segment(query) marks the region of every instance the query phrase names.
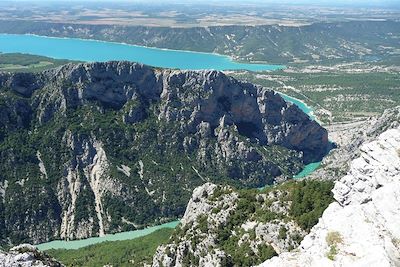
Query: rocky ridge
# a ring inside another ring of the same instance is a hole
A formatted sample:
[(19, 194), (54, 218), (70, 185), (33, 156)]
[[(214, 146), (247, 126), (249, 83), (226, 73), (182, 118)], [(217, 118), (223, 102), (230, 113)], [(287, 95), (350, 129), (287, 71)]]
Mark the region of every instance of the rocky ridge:
[(380, 134), (389, 129), (399, 127), (400, 123), (400, 106), (385, 110), (382, 115), (376, 117), (372, 117), (368, 120), (359, 122), (327, 126), (329, 133), (329, 137), (332, 142), (336, 143), (337, 148), (333, 150), (323, 159), (322, 164), (323, 168), (321, 168), (312, 173), (308, 178), (315, 179), (325, 179), (337, 180), (346, 174), (349, 169), (351, 161), (360, 156), (360, 148), (362, 144), (372, 141), (377, 138)]
[[(156, 101), (162, 101), (157, 119), (164, 119), (168, 122), (179, 121), (189, 122), (185, 126), (191, 132), (196, 131), (197, 127), (214, 129), (222, 124), (227, 126), (234, 125), (241, 134), (247, 137), (257, 139), (258, 143), (271, 145), (275, 144), (304, 152), (305, 163), (321, 159), (324, 155), (328, 146), (326, 131), (313, 121), (308, 118), (296, 105), (288, 104), (276, 93), (267, 89), (238, 81), (217, 71), (179, 71), (154, 69), (140, 64), (124, 62), (69, 64), (56, 69), (37, 74), (29, 73), (16, 73), (12, 74), (0, 73), (0, 86), (10, 90), (24, 97), (34, 97), (36, 106), (39, 110), (38, 119), (41, 124), (45, 123), (54, 118), (57, 111), (61, 111), (65, 114), (68, 109), (78, 107), (96, 101), (106, 107), (120, 109), (131, 100), (137, 100), (141, 102), (139, 106), (129, 108), (123, 118), (125, 123), (134, 123), (142, 120), (146, 117), (144, 105)], [(23, 106), (13, 112), (20, 113), (29, 111), (29, 107)], [(18, 114), (22, 124), (24, 114)]]
[(0, 167), (0, 241), (7, 243), (17, 243), (25, 240), (35, 243), (58, 238), (74, 239), (133, 229), (182, 215), (193, 188), (209, 181), (256, 187), (273, 183), (278, 176), (284, 179), (299, 171), (303, 164), (321, 159), (329, 145), (326, 130), (310, 119), (294, 105), (287, 103), (273, 91), (238, 81), (217, 71), (183, 71), (158, 69), (131, 62), (71, 64), (39, 73), (0, 73), (0, 156), (2, 163)]
[(331, 201), (329, 196), (331, 187), (324, 187), (324, 182), (311, 181), (309, 185), (305, 182), (292, 182), (271, 188), (260, 190), (238, 190), (231, 187), (207, 183), (195, 189), (180, 224), (170, 239), (168, 244), (159, 246), (153, 258), (152, 267), (185, 266), (252, 266), (260, 263), (264, 260), (283, 252), (288, 251), (298, 246), (300, 240), (307, 234), (308, 230), (295, 215), (293, 201), (303, 201), (306, 197), (294, 198), (300, 194), (307, 195), (306, 191), (312, 189), (309, 193), (323, 202), (321, 195), (326, 197), (326, 203), (319, 207), (308, 204), (313, 207), (309, 210), (300, 210), (302, 214), (318, 213), (319, 208), (323, 210)]
[[(317, 224), (311, 230), (309, 234), (300, 228), (297, 221), (281, 217), (273, 222), (266, 222), (256, 216), (237, 221), (234, 214), (246, 214), (251, 206), (244, 210), (238, 208), (242, 193), (232, 188), (221, 188), (213, 184), (205, 184), (194, 191), (182, 221), (182, 225), (172, 237), (169, 244), (160, 246), (153, 258), (153, 266), (184, 266), (188, 264), (195, 266), (253, 266), (264, 256), (258, 253), (257, 244), (269, 244), (279, 256), (265, 262), (260, 266), (398, 266), (400, 257), (399, 236), (396, 225), (399, 212), (398, 206), (399, 202), (398, 191), (400, 184), (400, 148), (399, 107), (385, 111), (381, 116), (364, 123), (360, 131), (341, 145), (336, 154), (344, 153), (346, 159), (350, 161), (347, 175), (337, 181), (332, 191), (336, 200), (325, 211)], [(282, 199), (274, 199), (275, 191), (267, 194), (267, 203), (257, 201), (257, 206), (266, 206), (262, 213), (267, 214), (272, 211), (285, 211), (291, 214), (290, 207), (283, 205)], [(221, 243), (220, 237), (226, 228), (230, 236), (235, 236), (234, 249), (229, 252), (225, 243)], [(244, 247), (250, 248), (247, 252), (241, 255), (243, 259), (252, 257), (254, 261), (235, 261), (235, 251), (241, 251)], [(297, 245), (293, 229), (298, 233), (298, 243), (306, 236), (299, 247), (292, 250)], [(286, 239), (281, 239), (282, 229), (286, 230)], [(302, 183), (308, 183), (314, 180), (302, 180)], [(281, 189), (277, 191), (282, 195), (286, 191)], [(282, 242), (292, 242), (289, 247)], [(236, 227), (229, 227), (233, 220)], [(285, 186), (285, 183), (270, 189)], [(266, 194), (261, 191), (257, 197)], [(340, 159), (339, 163), (345, 164), (344, 160)], [(318, 201), (313, 194), (313, 202)], [(304, 187), (300, 192), (305, 193)]]
[(4, 252), (0, 251), (0, 267), (29, 267), (33, 266), (40, 267), (62, 267), (63, 265), (55, 260), (49, 257), (43, 253), (39, 251), (33, 246), (26, 244), (22, 244), (12, 248), (9, 252)]
[(347, 175), (337, 181), (333, 190), (336, 201), (327, 208), (319, 222), (304, 239), (298, 249), (292, 252), (284, 253), (265, 262), (261, 266), (394, 266), (400, 266), (400, 232), (398, 226), (400, 219), (400, 127), (387, 130), (381, 134), (374, 141), (361, 145), (359, 157), (353, 160), (350, 165), (350, 169)]
[[(383, 21), (358, 21), (323, 23), (316, 23), (297, 27), (274, 25), (242, 26), (178, 27), (167, 28), (163, 27), (121, 26), (113, 25), (92, 25), (42, 22), (44, 21), (0, 20), (0, 31), (4, 33), (23, 34), (33, 34), (45, 36), (79, 38), (93, 39), (153, 47), (218, 53), (229, 55), (237, 59), (252, 62), (272, 62), (281, 64), (286, 62), (297, 63), (314, 63), (324, 61), (328, 62), (335, 59), (368, 61), (368, 57), (376, 56), (385, 58), (395, 54), (398, 43), (396, 35), (391, 34), (399, 31), (400, 25), (398, 21), (387, 20)], [(375, 46), (376, 42), (382, 46)]]

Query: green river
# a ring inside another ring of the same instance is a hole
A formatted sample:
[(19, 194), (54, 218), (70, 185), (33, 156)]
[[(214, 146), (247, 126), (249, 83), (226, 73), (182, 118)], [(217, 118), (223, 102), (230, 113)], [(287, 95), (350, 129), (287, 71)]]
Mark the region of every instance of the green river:
[(62, 240), (57, 240), (49, 242), (36, 245), (37, 248), (42, 251), (52, 249), (77, 249), (106, 241), (117, 241), (133, 239), (147, 235), (157, 230), (164, 228), (175, 228), (179, 224), (179, 220), (159, 225), (139, 230), (130, 231), (113, 234), (108, 234), (104, 236), (100, 237), (95, 237), (79, 240), (68, 241)]

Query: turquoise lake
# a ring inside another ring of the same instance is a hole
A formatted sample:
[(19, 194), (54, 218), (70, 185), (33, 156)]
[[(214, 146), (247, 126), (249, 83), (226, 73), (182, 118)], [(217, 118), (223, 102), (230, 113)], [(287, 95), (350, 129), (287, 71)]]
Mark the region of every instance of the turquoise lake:
[(96, 61), (125, 60), (138, 62), (157, 67), (193, 70), (205, 69), (226, 70), (237, 70), (241, 69), (253, 71), (275, 70), (284, 68), (284, 66), (276, 65), (242, 63), (233, 61), (230, 57), (216, 54), (162, 49), (109, 42), (71, 38), (58, 38), (30, 35), (0, 34), (0, 52), (7, 53), (25, 53), (50, 57), (58, 59), (66, 59), (91, 62)]
[(62, 240), (57, 240), (37, 245), (36, 246), (39, 250), (60, 249), (78, 249), (87, 246), (99, 243), (106, 241), (116, 241), (127, 240), (136, 238), (147, 235), (157, 230), (165, 228), (175, 228), (179, 224), (179, 220), (155, 226), (139, 230), (125, 232), (113, 234), (108, 234), (102, 237), (95, 237), (79, 240), (68, 241)]

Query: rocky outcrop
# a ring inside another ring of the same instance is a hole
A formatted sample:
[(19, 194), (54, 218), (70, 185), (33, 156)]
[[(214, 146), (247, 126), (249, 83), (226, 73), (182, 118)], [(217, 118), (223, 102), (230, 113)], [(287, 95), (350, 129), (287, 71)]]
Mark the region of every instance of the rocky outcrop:
[(380, 134), (389, 129), (399, 127), (400, 123), (400, 106), (383, 111), (385, 112), (379, 116), (370, 118), (369, 120), (327, 126), (329, 133), (329, 137), (332, 142), (336, 143), (337, 148), (330, 151), (329, 155), (324, 158), (322, 163), (323, 167), (311, 174), (308, 178), (317, 179), (324, 179), (337, 180), (346, 174), (349, 169), (352, 160), (360, 156), (360, 148), (362, 144), (370, 142), (377, 138)]
[(218, 71), (183, 71), (152, 68), (141, 64), (126, 62), (71, 64), (39, 73), (21, 74), (0, 73), (0, 162), (0, 183), (3, 202), (0, 207), (0, 225), (6, 225), (0, 233), (0, 240), (15, 243), (25, 240), (35, 243), (56, 239), (73, 239), (127, 230), (182, 216), (193, 189), (208, 181), (234, 184), (251, 187), (259, 187), (286, 179), (299, 171), (305, 163), (322, 159), (329, 145), (326, 130), (310, 119), (295, 106), (286, 102), (275, 92), (233, 79)]
[[(103, 208), (102, 197), (107, 192), (116, 193), (120, 193), (122, 186), (117, 180), (111, 178), (108, 171), (110, 166), (102, 143), (97, 140), (91, 138), (87, 139), (81, 139), (76, 137), (68, 130), (64, 136), (64, 140), (71, 151), (74, 151), (74, 157), (67, 163), (65, 171), (66, 173), (59, 182), (57, 188), (59, 201), (63, 211), (61, 218), (60, 237), (63, 239), (78, 239), (96, 235), (103, 236), (110, 221), (106, 219), (106, 214)], [(88, 203), (90, 207), (86, 207), (86, 216), (77, 218), (76, 213), (79, 203), (78, 196), (88, 190), (93, 193), (94, 203)]]
[(14, 247), (8, 252), (4, 252), (0, 251), (0, 267), (29, 267), (33, 266), (40, 267), (62, 267), (63, 265), (55, 260), (49, 257), (43, 253), (39, 251), (33, 246), (27, 244), (24, 244)]
[(39, 95), (35, 100), (40, 111), (39, 120), (42, 124), (52, 119), (55, 113), (86, 104), (96, 100), (104, 107), (119, 109), (132, 100), (140, 103), (128, 108), (124, 121), (132, 123), (140, 120), (146, 116), (144, 110), (149, 103), (156, 101), (161, 101), (158, 118), (168, 121), (184, 121), (189, 131), (193, 133), (202, 122), (208, 123), (212, 129), (218, 127), (223, 119), (225, 125), (235, 125), (240, 133), (246, 137), (256, 139), (260, 144), (279, 145), (303, 152), (305, 163), (321, 159), (326, 153), (329, 145), (326, 131), (294, 105), (287, 103), (275, 92), (246, 83), (238, 81), (217, 71), (177, 71), (153, 69), (140, 64), (124, 62), (69, 64), (59, 68), (38, 74), (0, 74), (0, 84), (25, 97), (31, 97), (34, 93)]
[[(293, 214), (292, 205), (295, 188), (300, 183), (292, 183), (263, 190), (236, 190), (231, 187), (207, 183), (195, 189), (180, 224), (173, 234), (168, 244), (159, 246), (153, 258), (152, 267), (193, 266), (253, 266), (279, 253), (283, 253), (296, 247), (307, 232), (298, 222)], [(311, 212), (319, 213), (315, 207), (310, 210), (302, 210), (303, 213)], [(325, 197), (329, 197), (329, 188)], [(305, 191), (297, 192), (306, 195)], [(319, 192), (314, 192), (314, 197)], [(322, 209), (330, 203), (329, 201)]]
[[(319, 222), (304, 239), (296, 252), (284, 253), (265, 262), (260, 266), (394, 266), (400, 266), (400, 233), (398, 225), (400, 217), (400, 128), (396, 128), (387, 130), (381, 134), (375, 140), (361, 146), (359, 157), (351, 162), (348, 174), (336, 182), (333, 190), (336, 201), (327, 208)], [(398, 125), (398, 121), (393, 124), (383, 125), (385, 127)]]
[[(202, 216), (206, 219), (206, 224), (215, 230), (222, 226), (226, 223), (231, 211), (235, 211), (238, 195), (229, 187), (221, 188), (214, 184), (207, 183), (197, 188), (193, 192), (193, 193), (181, 222), (180, 229), (184, 229), (184, 237), (179, 237), (179, 242), (173, 244), (163, 245), (158, 248), (153, 260), (153, 267), (170, 266), (182, 266), (185, 262), (192, 262), (193, 258), (197, 258), (201, 266), (208, 264), (211, 266), (218, 266), (227, 257), (226, 253), (218, 249), (215, 250), (215, 253), (207, 253), (211, 248), (216, 246), (217, 235), (209, 229), (207, 233), (200, 230), (200, 223), (198, 219)], [(209, 197), (212, 197), (217, 188), (220, 190), (227, 190), (227, 194), (224, 194), (222, 198), (215, 203), (209, 201)], [(226, 207), (226, 209), (222, 209), (218, 212), (211, 211), (219, 205)], [(197, 243), (193, 243), (194, 238), (199, 239)]]

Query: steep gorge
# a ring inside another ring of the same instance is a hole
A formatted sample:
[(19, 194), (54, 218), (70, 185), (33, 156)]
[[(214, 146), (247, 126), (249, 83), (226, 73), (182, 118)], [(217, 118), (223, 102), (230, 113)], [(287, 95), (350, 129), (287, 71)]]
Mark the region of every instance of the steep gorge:
[(206, 182), (227, 183), (241, 187), (257, 187), (290, 177), (307, 163), (322, 159), (329, 146), (327, 132), (294, 105), (287, 103), (273, 91), (238, 81), (217, 71), (190, 71), (164, 70), (127, 62), (71, 64), (39, 73), (0, 73), (0, 187), (1, 191), (0, 212), (0, 238), (2, 243), (41, 242), (53, 239), (74, 239), (133, 229), (181, 216), (194, 188)]
[[(367, 134), (359, 136), (349, 144), (353, 146), (351, 152), (347, 146), (336, 152), (350, 160), (346, 174), (341, 177), (326, 176), (315, 179), (293, 180), (260, 190), (239, 189), (207, 183), (195, 189), (179, 226), (175, 231), (167, 244), (159, 246), (153, 258), (152, 266), (216, 266), (324, 266), (398, 266), (400, 262), (400, 233), (398, 228), (400, 200), (399, 190), (400, 182), (400, 130), (398, 120), (400, 107), (384, 111), (382, 116), (373, 119), (364, 130)], [(326, 167), (333, 168), (344, 162), (340, 159), (336, 165)]]

